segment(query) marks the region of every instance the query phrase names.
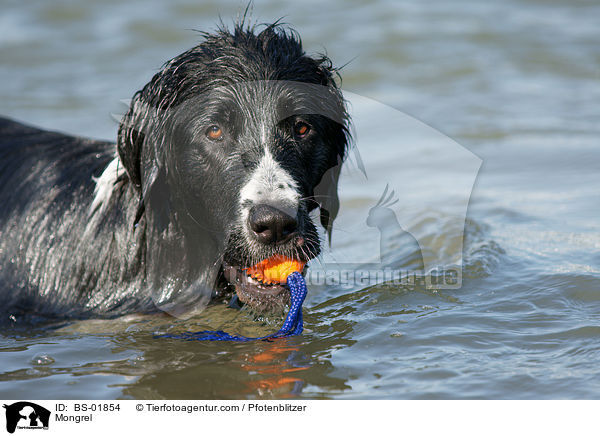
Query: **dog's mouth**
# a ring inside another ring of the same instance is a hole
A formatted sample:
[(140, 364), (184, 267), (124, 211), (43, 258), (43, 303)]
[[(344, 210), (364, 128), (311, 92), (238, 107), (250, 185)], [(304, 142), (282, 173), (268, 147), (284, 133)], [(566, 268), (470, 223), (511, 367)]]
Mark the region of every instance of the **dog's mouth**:
[(285, 278), (295, 270), (305, 276), (307, 268), (306, 263), (320, 255), (320, 240), (316, 228), (310, 219), (306, 219), (301, 222), (298, 232), (283, 243), (258, 244), (248, 238), (243, 228), (233, 227), (228, 237), (226, 247), (222, 258), (220, 279), (217, 284), (217, 297), (227, 298), (235, 292), (229, 306), (236, 307), (239, 302), (259, 313), (269, 313), (280, 315), (286, 311), (290, 303), (290, 294)]
[(290, 302), (290, 294), (286, 282), (286, 276), (297, 270), (304, 275), (306, 271), (306, 263), (301, 261), (280, 256), (273, 256), (248, 269), (223, 263), (223, 270), (224, 276), (228, 283), (235, 288), (236, 295), (239, 301), (260, 312), (275, 313), (282, 313)]

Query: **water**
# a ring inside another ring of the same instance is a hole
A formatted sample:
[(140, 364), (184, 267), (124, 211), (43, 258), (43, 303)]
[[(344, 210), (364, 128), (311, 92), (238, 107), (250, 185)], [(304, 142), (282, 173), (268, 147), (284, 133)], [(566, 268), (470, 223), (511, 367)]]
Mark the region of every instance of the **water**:
[[(600, 211), (600, 6), (594, 1), (427, 2), (337, 1), (306, 3), (301, 7), (270, 1), (255, 1), (254, 16), (261, 22), (283, 17), (299, 31), (309, 52), (327, 51), (336, 65), (348, 64), (342, 70), (344, 90), (407, 113), (406, 125), (387, 126), (397, 137), (361, 130), (356, 143), (368, 166), (369, 181), (380, 190), (369, 189), (349, 172), (340, 193), (351, 223), (361, 224), (387, 183), (396, 187), (410, 232), (429, 245), (423, 258), (452, 266), (461, 247), (461, 203), (453, 190), (464, 180), (459, 158), (434, 172), (428, 166), (427, 136), (418, 135), (417, 119), (454, 140), (482, 161), (469, 204), (464, 237), (463, 286), (459, 289), (410, 288), (381, 284), (373, 287), (312, 285), (305, 307), (305, 335), (271, 343), (193, 343), (152, 339), (153, 332), (223, 328), (251, 336), (278, 330), (278, 319), (255, 319), (251, 314), (214, 306), (187, 322), (166, 316), (132, 317), (108, 321), (90, 320), (61, 326), (5, 329), (0, 337), (0, 398), (192, 398), (201, 399), (280, 398), (348, 398), (407, 399), (425, 398), (596, 399), (600, 398), (600, 239), (598, 216)], [(243, 7), (240, 3), (196, 2), (40, 1), (22, 2), (4, 1), (0, 18), (0, 113), (41, 126), (104, 139), (114, 139), (117, 126), (111, 115), (124, 112), (123, 103), (155, 73), (162, 62), (195, 44), (200, 37), (189, 29), (213, 29), (219, 17), (235, 17)], [(350, 255), (378, 242), (377, 236), (342, 231), (333, 237)], [(410, 264), (410, 255), (387, 258), (396, 265)]]

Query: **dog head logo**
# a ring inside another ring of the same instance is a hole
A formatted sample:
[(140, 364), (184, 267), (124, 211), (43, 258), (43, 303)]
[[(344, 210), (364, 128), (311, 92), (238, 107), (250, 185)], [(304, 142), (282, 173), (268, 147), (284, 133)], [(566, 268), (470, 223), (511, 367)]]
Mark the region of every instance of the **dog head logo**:
[(20, 429), (47, 429), (49, 425), (49, 421), (51, 412), (45, 408), (34, 403), (24, 401), (2, 406), (6, 409), (6, 428), (9, 433), (14, 433), (17, 427)]

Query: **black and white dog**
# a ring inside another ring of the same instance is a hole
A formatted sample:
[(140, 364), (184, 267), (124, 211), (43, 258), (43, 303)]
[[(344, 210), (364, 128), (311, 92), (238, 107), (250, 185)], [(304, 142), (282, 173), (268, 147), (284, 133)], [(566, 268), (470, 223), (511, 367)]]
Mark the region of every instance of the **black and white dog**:
[(324, 56), (317, 59), (305, 55), (298, 35), (276, 23), (261, 29), (241, 23), (231, 31), (222, 28), (213, 34), (204, 34), (204, 42), (166, 63), (147, 85), (134, 95), (129, 110), (120, 123), (116, 145), (32, 128), (7, 119), (0, 119), (0, 301), (4, 320), (30, 313), (60, 317), (115, 316), (131, 312), (151, 312), (160, 309), (178, 313), (203, 305), (209, 300), (234, 296), (259, 311), (282, 309), (290, 298), (284, 285), (262, 283), (248, 277), (244, 269), (277, 254), (306, 261), (320, 254), (320, 240), (312, 218), (320, 212), (320, 223), (329, 231), (338, 209), (337, 180), (349, 139), (348, 117), (330, 60)]

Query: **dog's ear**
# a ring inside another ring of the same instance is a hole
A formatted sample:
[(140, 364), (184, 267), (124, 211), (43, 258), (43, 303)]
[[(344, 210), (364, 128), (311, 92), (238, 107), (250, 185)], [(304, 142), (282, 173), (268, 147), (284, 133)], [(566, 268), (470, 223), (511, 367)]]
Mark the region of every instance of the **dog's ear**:
[(314, 190), (314, 197), (319, 205), (320, 209), (320, 222), (327, 232), (329, 245), (331, 245), (332, 231), (333, 222), (337, 216), (340, 207), (340, 203), (338, 193), (338, 183), (342, 165), (342, 158), (340, 156), (337, 164), (326, 171), (317, 185)]
[(153, 221), (160, 227), (167, 227), (170, 211), (166, 171), (161, 141), (160, 124), (158, 116), (158, 110), (154, 105), (146, 103), (146, 94), (151, 94), (152, 82), (142, 90), (135, 94), (128, 112), (121, 121), (119, 128), (117, 147), (119, 157), (131, 182), (139, 194), (139, 202), (134, 225), (138, 222), (151, 203), (153, 212)]
[(147, 109), (143, 108), (141, 101), (141, 91), (138, 91), (132, 100), (128, 111), (123, 117), (119, 126), (117, 142), (117, 149), (120, 160), (125, 168), (130, 181), (135, 186), (138, 191), (141, 191), (141, 158), (142, 146), (145, 140), (146, 135), (145, 128), (147, 124), (147, 117), (144, 116)]
[(171, 202), (170, 193), (167, 181), (166, 172), (165, 168), (155, 165), (148, 169), (148, 173), (144, 172), (145, 176), (142, 186), (142, 190), (135, 223), (138, 222), (144, 212), (148, 208), (152, 210), (152, 223), (159, 232), (163, 231), (168, 227), (171, 215)]

